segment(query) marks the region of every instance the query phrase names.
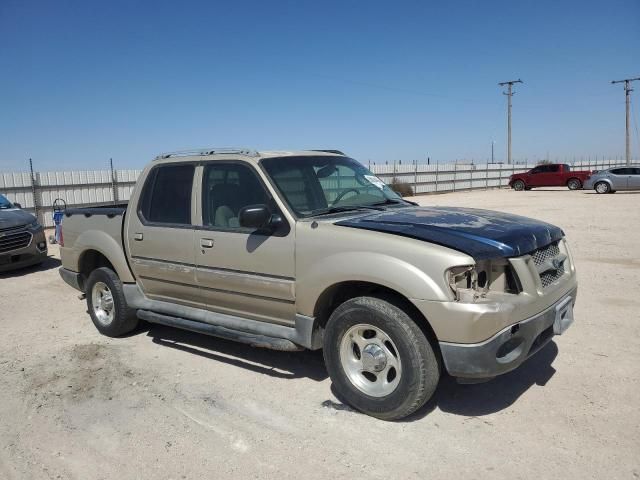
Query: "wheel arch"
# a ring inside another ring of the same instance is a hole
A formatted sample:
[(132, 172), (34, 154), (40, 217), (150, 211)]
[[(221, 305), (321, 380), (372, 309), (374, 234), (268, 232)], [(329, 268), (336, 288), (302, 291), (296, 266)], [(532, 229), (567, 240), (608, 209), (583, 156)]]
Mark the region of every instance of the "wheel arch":
[(577, 180), (580, 184), (581, 186), (585, 183), (580, 178), (575, 176), (572, 176), (568, 178), (565, 183), (565, 186), (568, 186), (569, 182), (573, 180)]
[(403, 310), (423, 331), (431, 343), (433, 348), (440, 354), (438, 341), (434, 331), (429, 321), (417, 307), (403, 294), (391, 288), (378, 283), (366, 281), (341, 281), (326, 288), (319, 296), (316, 301), (313, 312), (316, 322), (316, 328), (323, 330), (330, 316), (337, 307), (348, 300), (363, 296), (370, 296), (382, 299)]
[(81, 274), (80, 286), (84, 290), (85, 285), (88, 278), (93, 271), (99, 268), (104, 267), (110, 268), (112, 270), (117, 273), (117, 272), (110, 260), (101, 251), (94, 249), (89, 249), (82, 252), (78, 260), (79, 273)]

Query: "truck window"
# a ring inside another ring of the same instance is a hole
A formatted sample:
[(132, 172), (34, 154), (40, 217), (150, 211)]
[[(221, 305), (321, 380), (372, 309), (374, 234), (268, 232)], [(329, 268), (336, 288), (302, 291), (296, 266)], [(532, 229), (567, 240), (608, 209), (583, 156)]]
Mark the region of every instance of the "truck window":
[(191, 225), (191, 194), (195, 165), (167, 165), (154, 168), (145, 185), (139, 212), (145, 221), (150, 223), (182, 225)]
[(226, 229), (235, 229), (240, 228), (239, 221), (239, 211), (246, 206), (260, 204), (268, 205), (273, 211), (277, 208), (260, 181), (255, 171), (249, 166), (239, 163), (223, 163), (216, 162), (207, 165), (204, 170), (202, 189), (202, 199), (203, 225)]
[(554, 173), (559, 171), (559, 165), (547, 165), (546, 167), (546, 171), (549, 173)]

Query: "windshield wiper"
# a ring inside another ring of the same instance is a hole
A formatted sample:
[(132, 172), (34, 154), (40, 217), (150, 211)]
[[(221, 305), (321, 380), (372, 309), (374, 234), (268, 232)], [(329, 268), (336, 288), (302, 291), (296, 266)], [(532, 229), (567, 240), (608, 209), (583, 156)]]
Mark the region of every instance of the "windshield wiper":
[(408, 204), (416, 206), (420, 205), (419, 204), (415, 202), (410, 201), (403, 199), (398, 200), (394, 199), (386, 199), (385, 201), (379, 202), (372, 204), (374, 206), (390, 205), (401, 204)]
[(341, 206), (331, 207), (312, 214), (309, 216), (316, 216), (329, 214), (336, 213), (353, 211), (362, 210), (369, 210), (382, 211), (385, 209), (379, 206), (367, 205), (359, 205), (357, 206)]

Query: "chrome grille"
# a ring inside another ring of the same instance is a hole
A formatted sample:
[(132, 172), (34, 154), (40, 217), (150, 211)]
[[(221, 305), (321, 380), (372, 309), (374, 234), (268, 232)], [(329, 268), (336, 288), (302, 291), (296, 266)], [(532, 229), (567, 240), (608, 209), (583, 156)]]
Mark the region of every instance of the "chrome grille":
[(24, 225), (19, 227), (13, 227), (0, 230), (0, 253), (4, 253), (23, 248), (30, 245), (32, 238), (32, 234), (28, 231)]
[[(547, 246), (534, 251), (531, 256), (537, 268), (543, 289), (545, 288), (560, 278), (565, 272), (565, 264), (568, 257), (560, 252), (559, 243), (558, 241)], [(553, 262), (557, 259), (560, 262)]]
[(539, 266), (545, 263), (545, 261), (552, 259), (559, 256), (560, 252), (558, 242), (554, 243), (540, 249), (536, 250), (532, 255), (533, 260), (536, 265)]
[(540, 276), (541, 282), (544, 289), (546, 287), (561, 277), (565, 272), (564, 263), (556, 270), (550, 270), (543, 273)]

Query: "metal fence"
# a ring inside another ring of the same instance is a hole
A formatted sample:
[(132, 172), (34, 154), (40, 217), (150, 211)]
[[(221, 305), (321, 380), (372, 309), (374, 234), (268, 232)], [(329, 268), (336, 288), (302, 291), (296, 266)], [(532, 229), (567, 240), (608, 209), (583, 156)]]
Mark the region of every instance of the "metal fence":
[(52, 214), (54, 201), (59, 198), (65, 201), (68, 206), (86, 206), (98, 204), (115, 203), (128, 200), (141, 170), (112, 170), (91, 170), (52, 172), (18, 172), (0, 173), (0, 193), (4, 194), (10, 201), (19, 203), (26, 210), (34, 214), (42, 224), (48, 227), (53, 226)]
[[(20, 203), (24, 209), (34, 214), (47, 227), (53, 226), (52, 214), (54, 201), (59, 198), (65, 201), (68, 206), (85, 206), (109, 203), (116, 203), (129, 200), (131, 193), (142, 170), (90, 170), (55, 172), (20, 172), (0, 173), (0, 192), (12, 201)], [(368, 168), (388, 184), (394, 180), (409, 184), (416, 195), (475, 189), (482, 189), (507, 187), (510, 174), (526, 171), (536, 165), (517, 164), (513, 165), (497, 164), (426, 164), (393, 162), (386, 164), (371, 164)], [(624, 164), (622, 160), (594, 160), (572, 163), (572, 169), (596, 170)]]
[[(480, 164), (466, 163), (444, 164), (426, 164), (394, 162), (385, 164), (370, 164), (368, 168), (386, 183), (390, 185), (394, 181), (409, 184), (416, 195), (435, 193), (441, 193), (475, 189), (499, 188), (508, 186), (509, 175), (528, 171), (537, 164), (508, 164), (492, 163)], [(574, 170), (601, 170), (626, 163), (622, 160), (608, 160), (603, 159), (569, 163)]]

